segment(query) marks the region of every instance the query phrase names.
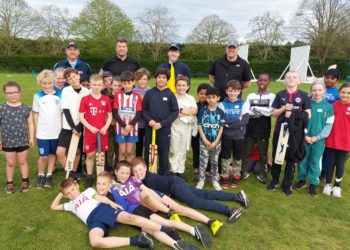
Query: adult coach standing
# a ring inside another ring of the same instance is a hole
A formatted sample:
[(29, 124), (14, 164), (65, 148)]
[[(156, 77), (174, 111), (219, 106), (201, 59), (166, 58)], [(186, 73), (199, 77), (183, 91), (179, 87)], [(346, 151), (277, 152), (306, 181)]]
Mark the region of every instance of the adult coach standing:
[(241, 83), (242, 89), (250, 87), (251, 74), (250, 69), (248, 62), (238, 56), (239, 47), (237, 42), (231, 41), (226, 45), (226, 54), (222, 57), (218, 58), (213, 64), (209, 72), (209, 79), (219, 91), (220, 95), (220, 99), (221, 101), (227, 96), (225, 91), (226, 83), (230, 80), (237, 80)]
[(54, 70), (61, 67), (64, 68), (73, 68), (78, 71), (78, 72), (80, 76), (84, 75), (90, 77), (91, 73), (92, 73), (91, 68), (89, 64), (83, 61), (78, 58), (80, 54), (79, 46), (74, 42), (69, 42), (66, 47), (65, 52), (67, 57), (63, 60), (56, 63), (53, 68)]
[(120, 76), (123, 71), (130, 71), (134, 73), (140, 68), (140, 64), (136, 59), (132, 57), (127, 54), (128, 50), (128, 43), (126, 39), (122, 38), (118, 38), (115, 44), (116, 56), (114, 56), (106, 60), (102, 68), (103, 71), (109, 71), (115, 76)]
[(169, 70), (170, 74), (170, 78), (167, 84), (167, 87), (174, 93), (176, 93), (175, 82), (175, 81), (177, 77), (182, 75), (186, 76), (190, 79), (190, 71), (188, 65), (179, 61), (180, 53), (180, 48), (179, 44), (173, 43), (169, 46), (168, 53), (169, 62), (161, 64), (158, 68), (165, 68)]

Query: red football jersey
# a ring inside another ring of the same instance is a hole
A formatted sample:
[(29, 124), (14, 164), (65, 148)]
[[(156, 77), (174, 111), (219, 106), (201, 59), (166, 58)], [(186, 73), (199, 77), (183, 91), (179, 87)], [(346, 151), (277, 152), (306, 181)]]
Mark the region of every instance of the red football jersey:
[(81, 113), (85, 113), (85, 118), (88, 123), (92, 126), (98, 128), (96, 129), (101, 129), (106, 123), (107, 117), (107, 113), (111, 113), (112, 111), (111, 105), (109, 97), (102, 95), (98, 99), (94, 98), (90, 93), (90, 95), (83, 97), (80, 104), (79, 112)]

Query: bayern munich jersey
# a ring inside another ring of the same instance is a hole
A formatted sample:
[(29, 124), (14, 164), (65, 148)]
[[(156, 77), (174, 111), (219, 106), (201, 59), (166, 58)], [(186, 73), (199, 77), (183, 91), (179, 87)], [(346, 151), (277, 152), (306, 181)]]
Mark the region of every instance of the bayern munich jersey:
[(111, 105), (109, 97), (102, 95), (97, 99), (90, 94), (90, 95), (83, 97), (80, 104), (79, 112), (81, 113), (85, 113), (85, 118), (88, 123), (92, 126), (97, 128), (98, 129), (102, 129), (102, 127), (106, 124), (107, 118), (107, 113), (111, 113), (112, 111)]
[[(136, 112), (141, 112), (142, 110), (142, 100), (141, 96), (137, 93), (134, 92), (130, 94), (126, 94), (121, 90), (116, 93), (114, 97), (114, 103), (113, 108), (117, 110), (120, 117), (123, 122), (128, 125), (132, 123), (131, 122), (136, 115)], [(132, 130), (130, 132), (128, 136), (138, 136), (138, 123), (136, 123)], [(123, 129), (117, 121), (116, 126), (116, 132), (117, 134), (121, 134)]]

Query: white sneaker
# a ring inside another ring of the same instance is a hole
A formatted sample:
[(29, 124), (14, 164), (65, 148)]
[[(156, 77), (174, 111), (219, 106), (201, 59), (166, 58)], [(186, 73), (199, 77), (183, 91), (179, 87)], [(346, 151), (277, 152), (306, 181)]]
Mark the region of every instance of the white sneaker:
[(203, 189), (205, 182), (202, 180), (201, 180), (197, 183), (196, 188), (199, 189)]
[(329, 196), (331, 195), (332, 191), (332, 185), (330, 184), (326, 184), (323, 190), (323, 194)]
[(213, 188), (218, 191), (221, 191), (222, 189), (222, 188), (218, 181), (213, 181), (212, 184)]
[(339, 198), (341, 198), (341, 188), (336, 186), (334, 186), (332, 196)]

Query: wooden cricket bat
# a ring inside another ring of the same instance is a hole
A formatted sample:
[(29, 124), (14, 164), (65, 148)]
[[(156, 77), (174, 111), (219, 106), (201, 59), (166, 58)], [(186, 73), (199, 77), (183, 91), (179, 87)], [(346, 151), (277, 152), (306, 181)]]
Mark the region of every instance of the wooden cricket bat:
[(97, 139), (98, 145), (96, 155), (96, 175), (98, 175), (102, 172), (104, 171), (105, 161), (105, 155), (103, 151), (102, 153), (101, 146), (101, 135), (99, 132), (97, 135)]
[(152, 139), (149, 151), (149, 155), (150, 159), (149, 164), (149, 171), (153, 173), (157, 173), (158, 155), (156, 141), (156, 130), (154, 129), (152, 129)]
[(70, 178), (69, 177), (69, 175), (73, 168), (76, 156), (76, 154), (80, 138), (80, 135), (75, 135), (77, 134), (72, 133), (72, 135), (68, 151), (68, 153), (65, 166), (66, 174), (66, 179)]
[(274, 162), (277, 164), (282, 165), (284, 161), (286, 152), (287, 151), (289, 135), (288, 123), (286, 122), (285, 122), (281, 124), (281, 127), (278, 140), (275, 158)]

